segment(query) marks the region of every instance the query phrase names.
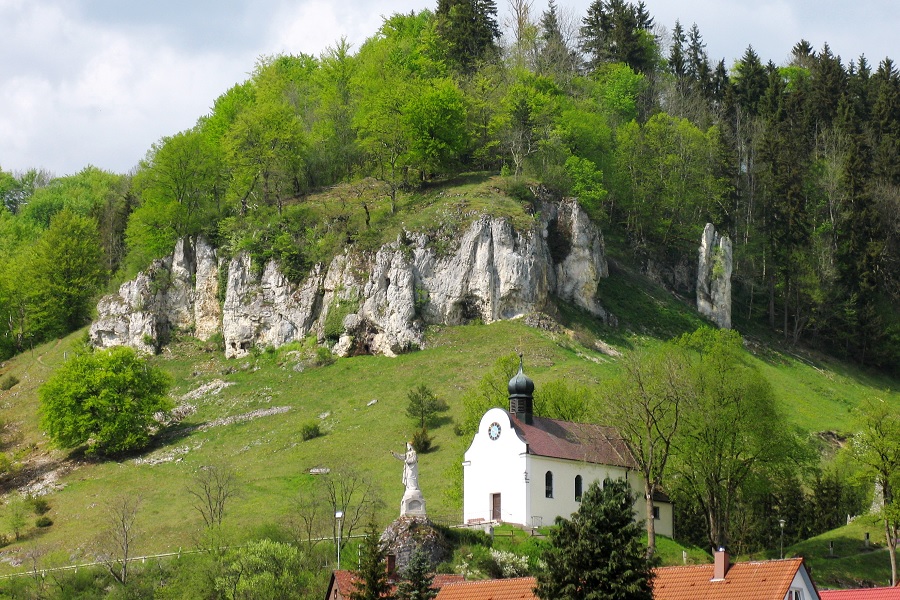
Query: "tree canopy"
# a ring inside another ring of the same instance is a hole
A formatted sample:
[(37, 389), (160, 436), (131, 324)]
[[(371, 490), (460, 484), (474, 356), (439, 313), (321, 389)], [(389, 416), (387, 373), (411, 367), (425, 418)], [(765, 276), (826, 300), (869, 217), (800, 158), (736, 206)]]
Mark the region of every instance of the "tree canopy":
[(542, 556), (547, 568), (538, 574), (537, 596), (547, 600), (561, 598), (576, 600), (652, 599), (652, 563), (646, 558), (644, 546), (641, 540), (641, 525), (634, 520), (633, 501), (629, 485), (625, 480), (607, 478), (602, 482), (593, 482), (583, 495), (579, 509), (569, 520), (559, 516), (549, 535), (550, 545)]
[(171, 408), (171, 400), (166, 396), (170, 383), (168, 376), (159, 369), (150, 365), (129, 347), (116, 347), (106, 350), (81, 350), (64, 363), (39, 389), (42, 426), (53, 441), (62, 448), (75, 448), (86, 444), (88, 454), (115, 455), (142, 449), (149, 443), (152, 432), (158, 425), (156, 415)]

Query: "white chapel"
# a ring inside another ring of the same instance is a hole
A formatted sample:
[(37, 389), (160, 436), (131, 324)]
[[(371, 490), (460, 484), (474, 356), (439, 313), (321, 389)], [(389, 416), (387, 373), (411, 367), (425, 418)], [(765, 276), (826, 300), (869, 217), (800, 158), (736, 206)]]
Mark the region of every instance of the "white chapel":
[[(568, 517), (579, 508), (582, 493), (593, 482), (624, 477), (629, 483), (635, 496), (635, 514), (640, 520), (646, 513), (643, 479), (629, 450), (614, 428), (538, 417), (532, 413), (534, 384), (524, 373), (521, 364), (519, 371), (509, 382), (509, 411), (493, 407), (482, 416), (478, 430), (464, 457), (464, 522), (471, 524), (490, 522), (507, 522), (529, 527), (552, 525), (557, 516)], [(673, 514), (671, 501), (661, 493), (654, 501), (656, 533), (673, 536)]]

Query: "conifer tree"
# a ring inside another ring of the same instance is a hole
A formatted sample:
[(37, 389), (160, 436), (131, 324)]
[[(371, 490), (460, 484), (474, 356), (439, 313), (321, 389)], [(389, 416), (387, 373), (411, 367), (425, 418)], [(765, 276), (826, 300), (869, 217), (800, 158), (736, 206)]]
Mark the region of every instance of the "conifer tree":
[(595, 70), (605, 62), (623, 62), (637, 72), (644, 73), (650, 72), (655, 68), (657, 55), (656, 39), (650, 32), (654, 23), (642, 1), (635, 5), (620, 0), (594, 0), (589, 7), (580, 30), (581, 49), (588, 57), (588, 66), (590, 70)]
[(431, 600), (436, 596), (438, 591), (432, 587), (434, 575), (430, 573), (430, 565), (427, 555), (419, 549), (415, 549), (406, 567), (403, 571), (401, 580), (397, 588), (397, 600)]
[(366, 535), (360, 547), (360, 560), (359, 569), (355, 573), (356, 577), (353, 591), (350, 595), (350, 600), (379, 600), (390, 597), (389, 593), (391, 588), (386, 567), (386, 556), (380, 542), (378, 530), (374, 522), (371, 522), (367, 528)]
[(641, 526), (633, 520), (633, 499), (628, 482), (621, 479), (614, 480), (606, 478), (602, 486), (595, 481), (584, 494), (580, 508), (569, 520), (558, 516), (555, 527), (550, 534), (550, 547), (542, 554), (547, 569), (538, 575), (537, 595), (544, 600), (563, 598), (570, 600), (618, 600), (624, 598), (632, 600), (652, 600), (652, 563), (646, 559), (644, 546), (641, 541)]
[(679, 81), (687, 75), (687, 64), (685, 56), (684, 45), (687, 39), (680, 21), (676, 20), (672, 35), (672, 40), (668, 60), (668, 69)]
[(448, 59), (463, 73), (471, 73), (478, 62), (488, 57), (489, 54), (497, 50), (497, 41), (501, 35), (497, 20), (497, 8), (495, 0), (439, 0), (435, 14), (437, 32), (447, 45)]

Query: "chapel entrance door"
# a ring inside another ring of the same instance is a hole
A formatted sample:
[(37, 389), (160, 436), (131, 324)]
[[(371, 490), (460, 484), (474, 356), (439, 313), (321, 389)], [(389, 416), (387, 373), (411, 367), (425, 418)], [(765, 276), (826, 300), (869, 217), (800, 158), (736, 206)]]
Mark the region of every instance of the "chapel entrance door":
[(501, 493), (496, 493), (491, 495), (491, 520), (499, 522), (501, 521)]

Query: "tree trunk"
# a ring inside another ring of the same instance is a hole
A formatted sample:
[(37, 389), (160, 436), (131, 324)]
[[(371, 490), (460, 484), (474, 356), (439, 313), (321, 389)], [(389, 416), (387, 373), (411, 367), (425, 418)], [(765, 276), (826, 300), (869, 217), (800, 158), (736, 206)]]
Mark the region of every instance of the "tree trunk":
[(897, 533), (896, 528), (891, 526), (890, 519), (885, 516), (885, 526), (886, 538), (891, 566), (891, 587), (896, 586), (898, 582), (896, 549), (897, 543)]
[(650, 482), (645, 482), (646, 502), (646, 526), (648, 538), (647, 549), (646, 555), (648, 560), (652, 558), (656, 551), (655, 530), (654, 507), (653, 495), (654, 491), (654, 487)]

